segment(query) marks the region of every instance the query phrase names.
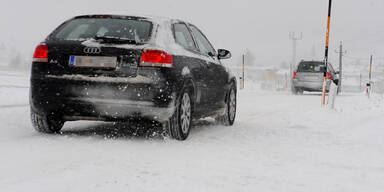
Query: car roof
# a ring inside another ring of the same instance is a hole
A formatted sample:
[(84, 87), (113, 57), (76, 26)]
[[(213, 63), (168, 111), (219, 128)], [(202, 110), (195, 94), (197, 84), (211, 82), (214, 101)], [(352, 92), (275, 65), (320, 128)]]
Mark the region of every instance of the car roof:
[[(316, 60), (301, 60), (299, 64), (304, 63), (324, 63), (324, 61)], [(328, 64), (331, 65), (331, 64), (328, 60)]]
[(162, 24), (166, 22), (180, 22), (189, 23), (178, 19), (174, 19), (160, 16), (142, 15), (137, 14), (133, 15), (112, 14), (89, 14), (87, 15), (81, 15), (73, 17), (72, 19), (83, 18), (116, 18), (127, 19), (131, 18), (136, 19), (141, 19), (150, 21), (156, 24)]
[(314, 60), (301, 60), (300, 63), (304, 62), (308, 62), (319, 63), (324, 63), (324, 61)]

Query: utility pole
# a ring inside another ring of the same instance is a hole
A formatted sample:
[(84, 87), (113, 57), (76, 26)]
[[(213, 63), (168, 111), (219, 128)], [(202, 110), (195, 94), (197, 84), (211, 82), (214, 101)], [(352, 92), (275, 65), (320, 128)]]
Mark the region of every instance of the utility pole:
[(298, 34), (297, 34), (294, 32), (290, 32), (289, 35), (290, 40), (292, 40), (292, 60), (290, 66), (290, 77), (292, 77), (293, 73), (293, 69), (296, 64), (296, 53), (297, 45), (297, 41), (302, 40), (303, 35), (302, 32)]
[(340, 43), (339, 51), (336, 50), (335, 52), (339, 54), (339, 77), (338, 88), (337, 93), (340, 93), (342, 89), (343, 70), (342, 69), (342, 58), (345, 53), (346, 55), (346, 51), (343, 51), (343, 49), (342, 40)]
[(373, 55), (371, 55), (370, 58), (370, 62), (369, 75), (369, 81), (371, 84), (372, 74), (372, 69)]
[(245, 54), (243, 54), (242, 57), (242, 81), (241, 88), (244, 89), (245, 85), (245, 73), (244, 75), (245, 69)]
[(362, 75), (360, 71), (360, 77), (359, 75), (360, 79), (360, 82), (359, 80), (360, 84), (359, 83), (360, 87), (359, 87), (360, 89), (359, 88), (359, 92), (362, 91), (363, 91), (362, 88)]

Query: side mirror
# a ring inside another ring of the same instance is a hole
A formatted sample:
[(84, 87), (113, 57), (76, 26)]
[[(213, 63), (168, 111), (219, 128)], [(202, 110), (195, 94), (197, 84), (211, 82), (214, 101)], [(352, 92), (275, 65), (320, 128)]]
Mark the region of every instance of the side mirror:
[(337, 86), (339, 83), (339, 79), (334, 79), (333, 81)]
[(218, 49), (218, 59), (227, 59), (231, 58), (231, 54), (230, 51), (223, 49)]

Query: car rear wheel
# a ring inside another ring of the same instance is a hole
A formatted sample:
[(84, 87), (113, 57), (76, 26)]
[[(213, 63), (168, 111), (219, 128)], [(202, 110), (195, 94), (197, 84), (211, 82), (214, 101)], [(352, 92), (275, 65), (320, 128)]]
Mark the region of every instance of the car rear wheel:
[(303, 94), (303, 90), (298, 88), (292, 87), (292, 93), (296, 95), (299, 94)]
[(297, 94), (301, 95), (305, 92), (301, 89), (298, 89), (297, 92)]
[(31, 121), (33, 125), (33, 126), (38, 132), (47, 133), (59, 133), (64, 124), (64, 121), (59, 119), (47, 116), (43, 116), (39, 115), (34, 112), (31, 112)]
[(192, 104), (190, 94), (186, 89), (181, 95), (177, 103), (177, 105), (175, 111), (173, 115), (168, 122), (168, 126), (169, 132), (171, 137), (178, 140), (185, 140), (188, 136), (190, 131), (192, 119)]
[(236, 114), (237, 101), (236, 96), (236, 90), (235, 86), (232, 85), (227, 97), (226, 103), (225, 112), (223, 115), (216, 118), (216, 121), (227, 126), (232, 126), (235, 120)]

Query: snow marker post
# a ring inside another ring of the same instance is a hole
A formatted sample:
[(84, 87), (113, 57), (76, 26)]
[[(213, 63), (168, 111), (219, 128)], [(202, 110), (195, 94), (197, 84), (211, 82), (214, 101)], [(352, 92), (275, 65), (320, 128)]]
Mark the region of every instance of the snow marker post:
[(323, 100), (322, 105), (325, 106), (326, 102), (326, 98), (325, 100), (326, 94), (326, 86), (327, 80), (328, 62), (328, 56), (329, 42), (330, 24), (331, 14), (332, 0), (329, 0), (328, 15), (327, 23), (326, 40), (325, 53), (325, 57), (324, 61), (325, 63), (325, 69), (323, 77), (322, 98)]
[(366, 90), (368, 98), (370, 97), (372, 90), (372, 69), (373, 55), (371, 55), (370, 60), (369, 75), (369, 82), (367, 84), (367, 90)]

